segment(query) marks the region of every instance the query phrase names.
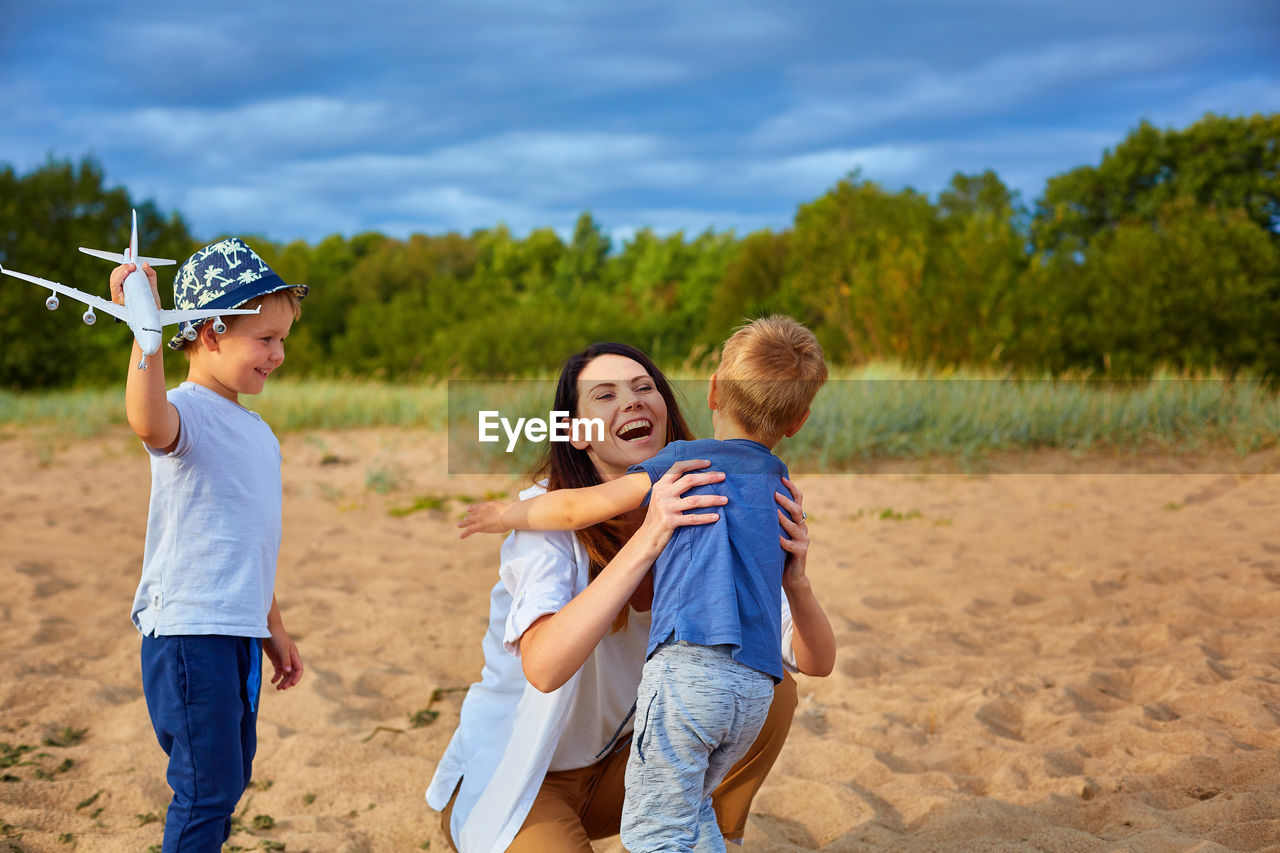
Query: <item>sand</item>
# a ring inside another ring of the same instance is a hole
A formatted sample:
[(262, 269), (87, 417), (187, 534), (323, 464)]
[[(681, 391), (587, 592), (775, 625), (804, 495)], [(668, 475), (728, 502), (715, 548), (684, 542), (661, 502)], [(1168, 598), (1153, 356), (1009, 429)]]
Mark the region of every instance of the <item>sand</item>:
[[(1275, 461), (1222, 458), (1165, 465), (1180, 473), (1122, 473), (1149, 466), (1093, 459), (1076, 466), (1086, 473), (874, 474), (804, 477), (814, 540), (810, 572), (839, 638), (837, 670), (827, 679), (800, 678), (800, 705), (787, 746), (757, 800), (745, 840), (750, 851), (1280, 851), (1280, 484)], [(277, 590), (284, 617), (303, 654), (307, 674), (295, 690), (263, 696), (254, 786), (241, 802), (237, 848), (324, 852), (447, 850), (423, 792), (457, 720), (461, 691), (478, 676), (488, 590), (496, 578), (497, 537), (456, 540), (452, 524), (464, 497), (515, 487), (508, 477), (448, 477), (442, 436), (405, 430), (285, 435), (285, 528)], [(126, 429), (84, 442), (13, 429), (0, 440), (0, 739), (18, 759), (0, 771), (0, 851), (139, 851), (159, 842), (168, 789), (138, 681), (138, 639), (127, 618), (140, 567), (149, 481), (146, 457)], [(1058, 468), (1030, 457), (1009, 469)]]

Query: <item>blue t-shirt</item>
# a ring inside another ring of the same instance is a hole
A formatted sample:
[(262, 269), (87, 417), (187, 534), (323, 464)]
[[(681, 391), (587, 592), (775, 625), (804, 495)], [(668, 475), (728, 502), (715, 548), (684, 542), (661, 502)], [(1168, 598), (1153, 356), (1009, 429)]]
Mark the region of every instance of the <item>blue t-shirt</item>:
[(785, 464), (760, 443), (744, 439), (674, 441), (649, 460), (631, 467), (627, 473), (645, 472), (654, 483), (676, 462), (689, 459), (709, 459), (713, 470), (725, 472), (725, 481), (691, 489), (685, 495), (713, 493), (729, 497), (726, 507), (693, 510), (694, 514), (720, 510), (720, 519), (711, 524), (677, 528), (654, 566), (654, 596), (648, 654), (668, 640), (704, 645), (730, 645), (734, 659), (779, 681), (784, 677), (781, 653), (781, 578), (786, 555), (778, 540), (783, 534), (774, 493), (786, 490), (780, 479), (789, 476)]

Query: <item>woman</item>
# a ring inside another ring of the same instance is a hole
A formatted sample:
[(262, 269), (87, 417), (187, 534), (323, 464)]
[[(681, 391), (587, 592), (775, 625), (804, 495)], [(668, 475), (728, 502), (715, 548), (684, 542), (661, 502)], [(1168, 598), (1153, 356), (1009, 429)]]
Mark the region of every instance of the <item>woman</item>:
[[(590, 840), (616, 835), (619, 828), (632, 708), (647, 646), (652, 588), (648, 572), (676, 526), (715, 521), (714, 512), (685, 515), (684, 510), (715, 507), (721, 500), (715, 495), (682, 496), (687, 489), (722, 479), (718, 472), (695, 472), (685, 463), (655, 483), (647, 511), (574, 533), (514, 532), (503, 545), (499, 583), (493, 588), (482, 681), (472, 686), (462, 706), (460, 722), (427, 792), (428, 804), (441, 811), (446, 834), (460, 851), (591, 851)], [(554, 409), (581, 418), (601, 418), (606, 426), (603, 440), (552, 443), (537, 476), (551, 489), (592, 485), (624, 474), (629, 466), (652, 456), (670, 440), (691, 438), (667, 380), (643, 352), (622, 344), (596, 344), (568, 360), (559, 378)], [(815, 600), (804, 572), (808, 541), (798, 491), (795, 500), (779, 501), (792, 518), (784, 587), (798, 621), (783, 603), (783, 656), (801, 671), (826, 675), (831, 663), (812, 659), (808, 647), (830, 647), (830, 627)], [(789, 676), (777, 687), (768, 722), (750, 751), (715, 792), (716, 811), (726, 840), (741, 839), (751, 800), (780, 751), (796, 704), (795, 683)], [(521, 494), (522, 499), (544, 490), (537, 485)]]

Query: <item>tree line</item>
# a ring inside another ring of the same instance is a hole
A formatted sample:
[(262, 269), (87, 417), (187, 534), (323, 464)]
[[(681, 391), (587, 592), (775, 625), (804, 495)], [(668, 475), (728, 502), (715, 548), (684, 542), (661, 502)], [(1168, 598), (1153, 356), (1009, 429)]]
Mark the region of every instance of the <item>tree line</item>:
[[(1028, 207), (992, 172), (956, 175), (935, 200), (910, 188), (892, 192), (854, 172), (799, 210), (785, 230), (661, 235), (647, 228), (616, 247), (592, 215), (583, 212), (568, 240), (546, 227), (517, 238), (503, 224), (465, 234), (413, 235), (403, 240), (375, 233), (282, 244), (243, 235), (282, 277), (314, 287), (288, 345), (289, 373), (410, 379), (518, 375), (554, 370), (566, 355), (597, 339), (635, 343), (667, 366), (706, 355), (745, 317), (781, 310), (812, 326), (835, 366), (885, 359), (932, 369), (971, 365), (1019, 374), (1143, 377), (1159, 369), (1276, 375), (1280, 370), (1280, 114), (1228, 117), (1210, 114), (1184, 129), (1160, 129), (1144, 121), (1099, 161), (1049, 178), (1041, 197)], [(111, 248), (127, 238), (131, 208), (138, 207), (140, 242), (147, 255), (183, 259), (215, 236), (196, 239), (182, 216), (133, 199), (124, 187), (106, 187), (101, 166), (88, 158), (78, 163), (54, 160), (26, 174), (0, 168), (0, 265), (98, 293), (106, 291), (107, 265), (74, 251), (77, 245)], [(0, 276), (0, 387), (27, 389), (117, 382), (128, 363), (128, 330), (113, 323), (86, 332), (73, 317), (45, 315), (43, 295), (28, 284)], [(168, 306), (173, 271), (161, 269), (161, 291)], [(181, 376), (181, 358), (168, 355), (167, 370)]]

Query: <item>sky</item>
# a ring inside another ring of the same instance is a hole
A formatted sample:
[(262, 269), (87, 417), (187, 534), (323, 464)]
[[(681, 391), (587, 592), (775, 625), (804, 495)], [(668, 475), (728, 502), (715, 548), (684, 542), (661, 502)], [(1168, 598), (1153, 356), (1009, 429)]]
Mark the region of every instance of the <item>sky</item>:
[(854, 171), (894, 191), (908, 186), (934, 197), (956, 172), (993, 171), (1032, 204), (1051, 175), (1096, 162), (1143, 119), (1162, 127), (1185, 127), (1210, 111), (1231, 116), (1280, 111), (1280, 3), (1273, 0), (971, 0), (899, 0), (895, 2), (733, 0), (633, 3), (568, 0), (444, 0), (282, 3), (124, 0), (116, 3), (0, 0), (0, 161), (25, 174), (50, 159), (95, 158), (109, 183), (184, 216), (198, 239), (233, 233), (315, 242), (330, 234), (470, 231), (503, 223), (519, 236), (544, 226), (567, 234), (584, 210), (620, 241), (646, 226), (663, 233), (787, 228), (798, 210)]

